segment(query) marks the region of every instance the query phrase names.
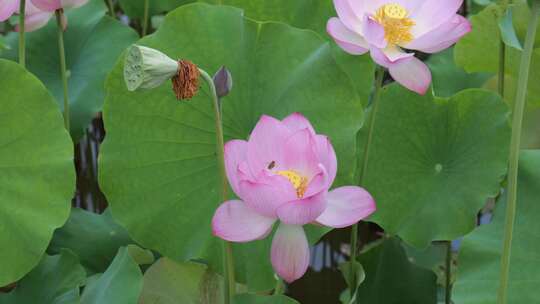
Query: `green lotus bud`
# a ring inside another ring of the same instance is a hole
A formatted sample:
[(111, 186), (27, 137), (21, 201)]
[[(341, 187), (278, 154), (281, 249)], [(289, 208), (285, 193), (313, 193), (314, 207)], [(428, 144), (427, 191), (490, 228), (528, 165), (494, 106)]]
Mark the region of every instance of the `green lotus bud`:
[(159, 51), (151, 48), (137, 45), (130, 46), (130, 48), (125, 59), (124, 72), (124, 76), (127, 87), (129, 91), (134, 91), (140, 88), (145, 89), (150, 89), (155, 88), (174, 77), (178, 72), (179, 66), (178, 62), (170, 58), (166, 55)]

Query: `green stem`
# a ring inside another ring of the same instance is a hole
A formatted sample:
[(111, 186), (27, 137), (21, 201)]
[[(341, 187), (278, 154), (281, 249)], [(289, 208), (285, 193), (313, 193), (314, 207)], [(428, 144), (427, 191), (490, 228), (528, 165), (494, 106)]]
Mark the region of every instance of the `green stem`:
[(24, 69), (26, 61), (25, 40), (25, 16), (26, 0), (20, 0), (19, 13), (19, 62), (20, 64)]
[(282, 295), (284, 293), (285, 289), (285, 285), (282, 279), (278, 277), (277, 279), (276, 286), (274, 291), (274, 295)]
[(507, 299), (513, 234), (516, 211), (517, 197), (518, 170), (521, 134), (524, 109), (526, 104), (527, 87), (529, 78), (529, 72), (537, 26), (539, 20), (540, 8), (540, 1), (533, 1), (531, 18), (529, 22), (525, 43), (524, 50), (522, 54), (518, 79), (518, 86), (513, 114), (512, 131), (509, 162), (508, 185), (508, 199), (507, 203), (503, 250), (501, 262), (500, 284), (498, 292), (497, 304), (503, 304), (507, 303)]
[(113, 0), (107, 0), (108, 7), (110, 16), (113, 18), (116, 18), (116, 14), (115, 12)]
[[(215, 124), (217, 144), (216, 149), (218, 159), (221, 184), (220, 203), (225, 202), (227, 198), (228, 184), (225, 168), (224, 151), (224, 144), (223, 127), (220, 104), (219, 98), (217, 95), (215, 86), (212, 78), (204, 70), (199, 69), (202, 77), (210, 88), (215, 116)], [(231, 242), (223, 241), (223, 261), (225, 286), (224, 298), (225, 296), (224, 303), (227, 304), (231, 303), (235, 293), (235, 289), (236, 285), (234, 269), (234, 262), (232, 248)]]
[(149, 0), (144, 0), (144, 14), (142, 28), (142, 35), (143, 37), (147, 35), (148, 31), (149, 17)]
[(451, 287), (452, 265), (452, 245), (451, 241), (447, 241), (446, 244), (447, 248), (446, 257), (446, 262), (445, 273), (446, 277), (445, 296), (445, 304), (450, 304), (452, 303), (451, 298)]
[(501, 38), (499, 49), (499, 60), (498, 81), (498, 91), (501, 97), (504, 99), (505, 83), (505, 67), (506, 47), (505, 43), (504, 43)]
[(64, 34), (63, 21), (63, 11), (64, 10), (60, 9), (55, 11), (57, 23), (58, 39), (58, 44), (61, 69), (61, 75), (63, 87), (64, 105), (64, 109), (63, 113), (64, 117), (64, 123), (66, 130), (70, 131), (70, 117), (69, 104), (68, 83), (66, 67), (66, 63), (63, 32)]
[[(372, 109), (368, 119), (368, 133), (364, 147), (364, 151), (362, 165), (362, 169), (360, 173), (359, 185), (363, 185), (365, 181), (365, 175), (367, 168), (369, 158), (370, 146), (372, 141), (376, 115), (378, 108), (381, 90), (383, 83), (385, 70), (381, 67), (377, 67), (375, 79), (373, 96), (371, 105)], [(352, 226), (350, 245), (351, 245), (350, 270), (350, 278), (349, 282), (351, 283), (350, 289), (351, 297), (354, 295), (356, 283), (356, 272), (354, 266), (354, 261), (356, 261), (358, 242), (358, 223)]]

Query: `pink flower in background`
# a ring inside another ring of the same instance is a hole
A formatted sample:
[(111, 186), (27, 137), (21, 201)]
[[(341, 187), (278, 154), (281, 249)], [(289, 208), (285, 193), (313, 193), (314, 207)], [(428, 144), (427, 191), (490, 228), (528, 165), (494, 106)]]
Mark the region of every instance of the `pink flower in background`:
[[(25, 31), (28, 32), (34, 31), (46, 25), (57, 9), (64, 8), (74, 8), (79, 7), (87, 3), (89, 0), (26, 0), (25, 15)], [(19, 13), (20, 0), (0, 0), (0, 22), (4, 21), (11, 17), (15, 13)], [(63, 16), (63, 25), (65, 30), (67, 25), (67, 21), (64, 14)], [(19, 27), (17, 24), (15, 30), (19, 32)]]
[[(30, 1), (27, 1), (25, 11), (25, 32), (31, 32), (41, 28), (47, 24), (49, 20), (54, 16), (54, 12), (43, 11), (34, 6)], [(14, 30), (19, 31), (19, 25), (18, 24)], [(63, 24), (66, 25), (65, 18)]]
[[(26, 1), (25, 14), (25, 31), (30, 32), (38, 29), (46, 25), (54, 13), (50, 12), (43, 11), (34, 6), (30, 1)], [(15, 13), (19, 14), (20, 2), (19, 0), (0, 0), (0, 22), (8, 19)], [(19, 25), (17, 24), (15, 28), (19, 32)]]
[(19, 0), (0, 0), (0, 22), (2, 22), (10, 18), (14, 13), (18, 11), (19, 7)]
[(77, 8), (78, 7), (82, 6), (88, 2), (88, 0), (31, 0), (31, 1), (35, 6), (44, 11), (49, 11), (53, 12), (59, 9)]
[(376, 63), (387, 68), (392, 77), (398, 82), (409, 89), (421, 94), (425, 94), (431, 82), (431, 74), (427, 66), (421, 61), (414, 57), (414, 53), (407, 53), (402, 49), (415, 50), (427, 53), (436, 53), (449, 47), (472, 29), (468, 20), (456, 13), (462, 4), (463, 0), (333, 0), (339, 18), (332, 18), (328, 21), (327, 30), (341, 48), (350, 54), (359, 55), (369, 51), (371, 56)]
[(337, 173), (337, 162), (334, 150), (329, 140), (326, 136), (316, 134), (309, 121), (296, 112), (281, 121), (268, 116), (263, 116), (250, 135), (249, 141), (237, 140), (229, 141), (225, 146), (225, 158), (227, 175), (230, 185), (240, 199), (224, 202), (217, 210), (212, 221), (213, 233), (220, 238), (234, 242), (247, 242), (265, 238), (270, 233), (275, 222), (280, 222), (272, 243), (271, 260), (274, 269), (278, 275), (288, 282), (298, 279), (305, 273), (309, 264), (309, 245), (302, 226), (309, 223), (316, 223), (335, 228), (341, 228), (349, 226), (368, 216), (375, 211), (375, 203), (370, 194), (362, 188), (353, 186), (342, 187), (329, 191)]

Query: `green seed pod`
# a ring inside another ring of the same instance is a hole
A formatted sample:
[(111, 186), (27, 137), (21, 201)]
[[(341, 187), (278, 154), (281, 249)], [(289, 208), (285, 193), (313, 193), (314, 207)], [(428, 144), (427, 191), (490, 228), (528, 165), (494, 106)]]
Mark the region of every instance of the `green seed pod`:
[(140, 88), (145, 89), (150, 89), (155, 88), (174, 77), (178, 72), (178, 62), (170, 58), (161, 52), (151, 48), (137, 45), (133, 45), (129, 49), (125, 59), (124, 72), (124, 76), (127, 87), (129, 91), (134, 91)]

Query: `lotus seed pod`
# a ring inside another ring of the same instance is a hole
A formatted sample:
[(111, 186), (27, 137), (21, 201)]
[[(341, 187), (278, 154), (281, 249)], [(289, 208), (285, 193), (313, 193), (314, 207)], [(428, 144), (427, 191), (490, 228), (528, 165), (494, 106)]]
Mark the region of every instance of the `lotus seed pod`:
[(149, 89), (156, 88), (166, 81), (168, 81), (178, 73), (178, 62), (170, 58), (161, 52), (151, 48), (137, 45), (133, 45), (128, 51), (125, 61), (124, 70), (124, 76), (127, 87), (129, 91), (134, 91), (140, 88), (145, 89)]

